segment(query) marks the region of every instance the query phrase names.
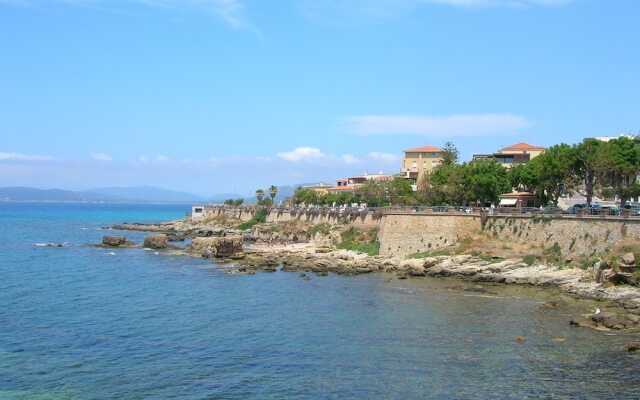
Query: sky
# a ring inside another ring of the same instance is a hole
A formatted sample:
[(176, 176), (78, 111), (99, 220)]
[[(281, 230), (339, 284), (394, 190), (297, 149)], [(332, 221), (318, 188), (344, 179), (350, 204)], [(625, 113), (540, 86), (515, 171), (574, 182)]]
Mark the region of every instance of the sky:
[(640, 133), (640, 0), (21, 0), (0, 0), (0, 186), (78, 189), (107, 186), (152, 185), (204, 195), (251, 192), (260, 187), (324, 181), (369, 172), (399, 173), (403, 149), (426, 145), (441, 146), (450, 140), (460, 149), (462, 161), (520, 141), (547, 147), (560, 142), (575, 143), (586, 137)]

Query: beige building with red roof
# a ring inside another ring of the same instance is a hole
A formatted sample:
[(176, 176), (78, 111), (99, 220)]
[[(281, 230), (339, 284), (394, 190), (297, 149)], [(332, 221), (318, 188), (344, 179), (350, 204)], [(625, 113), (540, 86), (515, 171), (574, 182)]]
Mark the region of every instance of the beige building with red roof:
[(515, 164), (519, 164), (526, 163), (532, 159), (543, 153), (546, 149), (545, 147), (532, 145), (521, 142), (510, 146), (504, 147), (497, 152), (492, 154), (477, 154), (473, 155), (473, 160), (493, 158), (505, 167), (509, 168)]
[(407, 179), (411, 179), (415, 185), (427, 174), (428, 174), (437, 166), (442, 162), (442, 149), (429, 145), (415, 148), (404, 150), (404, 157), (402, 163), (402, 173)]

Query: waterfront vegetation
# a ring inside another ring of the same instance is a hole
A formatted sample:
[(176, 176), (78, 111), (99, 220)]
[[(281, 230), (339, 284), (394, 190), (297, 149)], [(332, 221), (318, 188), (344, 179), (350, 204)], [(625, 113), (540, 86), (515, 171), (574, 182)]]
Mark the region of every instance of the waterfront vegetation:
[(336, 247), (340, 249), (350, 250), (358, 252), (364, 253), (370, 256), (374, 256), (379, 254), (380, 244), (377, 237), (378, 233), (378, 229), (374, 229), (366, 231), (361, 231), (353, 227), (341, 233), (341, 242)]
[(261, 208), (255, 211), (255, 213), (251, 219), (238, 225), (238, 229), (240, 229), (244, 230), (252, 228), (253, 226), (257, 224), (266, 222), (267, 212), (266, 208)]
[(390, 180), (371, 180), (351, 192), (331, 193), (322, 194), (310, 189), (300, 188), (293, 194), (292, 204), (335, 205), (358, 203), (373, 207), (395, 205), (405, 206), (422, 205), (485, 205), (498, 202), (502, 194), (513, 190), (533, 192), (541, 203), (557, 206), (559, 198), (583, 189), (589, 206), (595, 196), (612, 199), (616, 196), (623, 199), (640, 196), (640, 185), (635, 182), (640, 172), (640, 145), (637, 140), (621, 137), (607, 142), (594, 139), (585, 139), (582, 143), (571, 145), (563, 143), (552, 146), (531, 161), (506, 168), (494, 159), (481, 159), (460, 163), (458, 149), (449, 141), (443, 148), (441, 164), (419, 182), (416, 191), (412, 190), (411, 181), (402, 176), (397, 176)]

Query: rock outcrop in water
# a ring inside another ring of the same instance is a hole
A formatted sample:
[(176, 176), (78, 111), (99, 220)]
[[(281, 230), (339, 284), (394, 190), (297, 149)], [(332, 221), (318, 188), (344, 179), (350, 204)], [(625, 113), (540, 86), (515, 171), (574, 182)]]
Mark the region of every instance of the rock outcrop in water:
[(233, 237), (198, 237), (193, 239), (191, 245), (188, 246), (187, 251), (191, 253), (200, 255), (204, 257), (239, 259), (244, 257), (243, 246), (243, 241), (241, 237), (237, 236)]
[(107, 247), (131, 247), (135, 246), (133, 242), (128, 241), (125, 236), (119, 235), (105, 235), (103, 237), (101, 245)]
[(148, 235), (145, 237), (143, 246), (146, 248), (155, 249), (163, 249), (167, 248), (168, 244), (168, 240), (167, 235), (163, 234), (156, 234), (152, 235)]

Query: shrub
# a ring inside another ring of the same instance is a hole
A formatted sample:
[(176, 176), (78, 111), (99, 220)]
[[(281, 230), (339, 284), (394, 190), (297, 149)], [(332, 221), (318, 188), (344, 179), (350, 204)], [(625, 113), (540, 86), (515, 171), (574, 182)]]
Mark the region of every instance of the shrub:
[(238, 225), (238, 229), (244, 230), (252, 228), (255, 224), (262, 223), (266, 222), (267, 210), (263, 208), (259, 208), (255, 213), (251, 219), (245, 222)]
[(523, 262), (527, 264), (529, 266), (533, 265), (536, 262), (537, 258), (536, 256), (532, 254), (528, 254), (523, 257)]

